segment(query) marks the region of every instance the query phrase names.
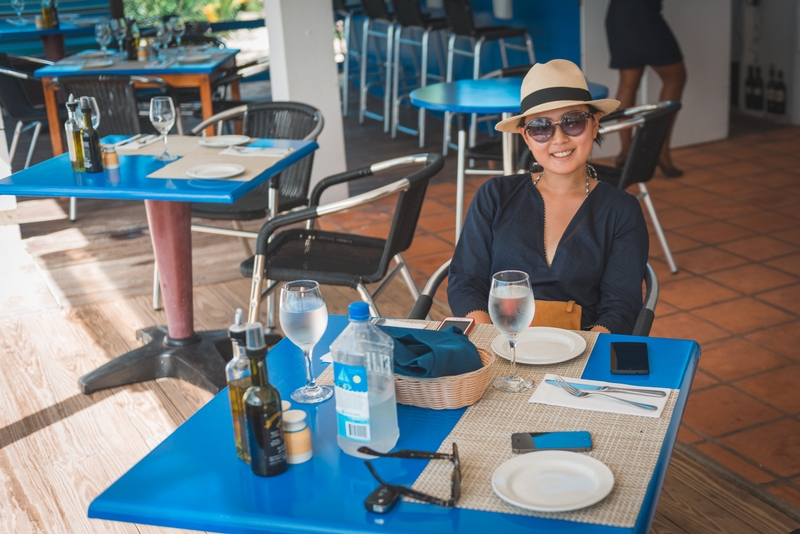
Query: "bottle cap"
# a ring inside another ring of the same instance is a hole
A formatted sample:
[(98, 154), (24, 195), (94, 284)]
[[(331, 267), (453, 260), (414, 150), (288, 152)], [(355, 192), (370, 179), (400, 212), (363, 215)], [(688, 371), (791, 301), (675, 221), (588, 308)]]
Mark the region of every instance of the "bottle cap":
[(238, 308), (235, 313), (234, 322), (228, 329), (228, 335), (230, 339), (235, 339), (240, 342), (244, 343), (246, 340), (246, 331), (244, 322), (242, 309)]
[(349, 319), (357, 321), (365, 321), (369, 319), (369, 308), (368, 304), (364, 302), (359, 301), (357, 302), (353, 302), (348, 306)]
[(259, 321), (254, 323), (248, 323), (246, 326), (246, 348), (249, 350), (259, 350), (265, 348), (265, 346), (263, 331), (263, 326)]
[(306, 413), (301, 410), (289, 410), (282, 413), (284, 430), (291, 432), (302, 430), (306, 427)]

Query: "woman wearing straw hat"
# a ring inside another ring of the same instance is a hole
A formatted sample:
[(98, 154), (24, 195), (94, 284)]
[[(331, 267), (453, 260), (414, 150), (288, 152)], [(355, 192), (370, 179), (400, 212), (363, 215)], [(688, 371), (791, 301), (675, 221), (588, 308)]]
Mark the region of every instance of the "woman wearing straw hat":
[(598, 134), (598, 119), (618, 107), (619, 101), (610, 99), (592, 100), (583, 74), (574, 63), (564, 60), (555, 60), (534, 65), (523, 80), (521, 91), (521, 113), (497, 124), (496, 130), (521, 134), (542, 170), (487, 180), (479, 189), (470, 207), (450, 266), (448, 300), (454, 315), (474, 317), (478, 323), (491, 323), (487, 310), (492, 274), (504, 270), (520, 270), (529, 274), (537, 304), (537, 317), (542, 301), (576, 302), (582, 309), (579, 314), (581, 328), (603, 332), (630, 333), (642, 304), (642, 285), (648, 254), (648, 234), (641, 208), (636, 197), (594, 178), (594, 171), (587, 163)]

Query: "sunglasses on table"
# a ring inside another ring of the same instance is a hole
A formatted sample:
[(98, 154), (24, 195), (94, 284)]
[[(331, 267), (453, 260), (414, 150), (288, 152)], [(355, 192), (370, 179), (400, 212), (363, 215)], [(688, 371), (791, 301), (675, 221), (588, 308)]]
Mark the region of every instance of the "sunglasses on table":
[(543, 117), (534, 118), (527, 122), (524, 128), (525, 133), (531, 138), (538, 142), (546, 142), (550, 140), (554, 134), (556, 125), (558, 125), (565, 134), (572, 137), (582, 134), (586, 129), (588, 121), (593, 115), (584, 111), (576, 110), (565, 113), (558, 122), (554, 122), (547, 118)]
[(365, 460), (365, 464), (375, 479), (381, 484), (400, 494), (420, 501), (447, 507), (453, 507), (460, 497), (461, 489), (461, 472), (457, 444), (453, 442), (453, 454), (410, 450), (404, 450), (388, 453), (381, 453), (364, 446), (360, 447), (358, 451), (365, 454), (382, 457), (409, 459), (441, 459), (453, 461), (454, 467), (451, 476), (451, 499), (441, 499), (404, 486), (396, 485), (384, 481), (377, 473), (370, 460)]

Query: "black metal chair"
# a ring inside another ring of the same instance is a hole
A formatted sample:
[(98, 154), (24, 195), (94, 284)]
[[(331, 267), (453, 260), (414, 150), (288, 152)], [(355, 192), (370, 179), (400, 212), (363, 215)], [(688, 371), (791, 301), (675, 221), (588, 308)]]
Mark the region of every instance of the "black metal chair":
[[(642, 307), (637, 317), (632, 334), (638, 336), (648, 336), (650, 332), (655, 315), (654, 316), (659, 294), (659, 286), (657, 277), (649, 262), (646, 266), (644, 279), (645, 287), (645, 294)], [(425, 319), (430, 311), (435, 293), (448, 274), (451, 260), (447, 260), (431, 275), (416, 301), (408, 319)]]
[(52, 62), (21, 56), (0, 53), (0, 105), (12, 120), (17, 120), (9, 151), (9, 162), (12, 163), (22, 133), (29, 130), (34, 129), (24, 168), (29, 167), (43, 123), (47, 123), (47, 112), (44, 105), (44, 96), (41, 81), (35, 78), (32, 73), (36, 69), (52, 64)]
[[(419, 293), (401, 254), (411, 246), (429, 180), (443, 168), (444, 158), (439, 154), (431, 153), (408, 156), (385, 161), (329, 177), (317, 184), (311, 195), (311, 207), (281, 215), (267, 222), (259, 232), (256, 255), (241, 264), (242, 275), (252, 278), (248, 321), (258, 321), (261, 300), (275, 289), (280, 281), (300, 279), (312, 279), (324, 284), (350, 287), (356, 289), (363, 300), (369, 304), (371, 313), (377, 316), (379, 312), (374, 301), (396, 274), (401, 273), (415, 300)], [(278, 229), (308, 221), (309, 228), (317, 218), (372, 203), (390, 195), (397, 195), (392, 223), (386, 239), (311, 229), (288, 229), (276, 234)], [(362, 194), (326, 205), (318, 205), (322, 194), (327, 187), (374, 175), (376, 173), (411, 165), (422, 167), (405, 177)], [(365, 284), (381, 282), (375, 293), (370, 293)], [(264, 290), (264, 279), (274, 281)], [(397, 264), (390, 270), (392, 259)]]
[(606, 134), (636, 127), (626, 163), (622, 169), (605, 165), (593, 164), (598, 174), (598, 179), (609, 183), (623, 190), (634, 184), (638, 185), (640, 193), (636, 196), (643, 201), (661, 245), (672, 274), (678, 271), (645, 182), (653, 178), (660, 152), (667, 137), (672, 119), (681, 107), (680, 101), (665, 101), (616, 111), (601, 118), (601, 133)]

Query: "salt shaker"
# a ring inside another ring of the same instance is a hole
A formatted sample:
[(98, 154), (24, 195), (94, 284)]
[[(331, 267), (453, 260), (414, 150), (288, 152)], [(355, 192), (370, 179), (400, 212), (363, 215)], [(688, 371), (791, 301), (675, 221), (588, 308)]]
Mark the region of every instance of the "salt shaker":
[(313, 454), (310, 429), (306, 425), (306, 413), (301, 410), (289, 410), (283, 412), (284, 439), (286, 447), (287, 464), (298, 464), (303, 463), (311, 459)]

